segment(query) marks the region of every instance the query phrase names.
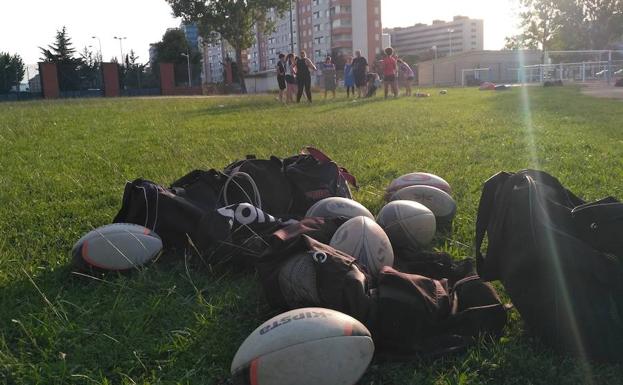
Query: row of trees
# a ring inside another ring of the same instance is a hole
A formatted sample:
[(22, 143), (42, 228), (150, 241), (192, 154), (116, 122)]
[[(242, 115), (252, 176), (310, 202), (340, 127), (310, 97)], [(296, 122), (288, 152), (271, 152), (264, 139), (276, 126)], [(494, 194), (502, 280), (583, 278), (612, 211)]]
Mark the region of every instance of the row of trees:
[[(56, 63), (59, 74), (59, 88), (63, 91), (79, 90), (102, 87), (101, 67), (102, 57), (85, 46), (78, 56), (66, 29), (64, 25), (57, 33), (54, 42), (45, 48), (40, 47), (43, 56), (39, 59), (43, 62)], [(139, 88), (147, 86), (157, 86), (157, 80), (150, 74), (145, 72), (147, 65), (139, 63), (139, 58), (132, 49), (123, 59), (120, 65), (120, 81), (123, 87)], [(112, 58), (112, 62), (119, 62), (117, 58)]]
[(506, 38), (506, 48), (511, 49), (529, 48), (547, 50), (583, 50), (590, 49), (597, 50), (610, 49), (623, 35), (623, 0), (519, 0), (522, 8), (520, 15), (522, 34)]

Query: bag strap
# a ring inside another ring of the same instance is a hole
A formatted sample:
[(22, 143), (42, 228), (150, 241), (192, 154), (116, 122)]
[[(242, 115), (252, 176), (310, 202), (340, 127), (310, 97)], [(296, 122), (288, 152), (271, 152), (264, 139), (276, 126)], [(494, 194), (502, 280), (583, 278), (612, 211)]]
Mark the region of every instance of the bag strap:
[(496, 194), (511, 176), (512, 174), (505, 172), (499, 172), (487, 180), (484, 184), (477, 214), (475, 244), (475, 252), (477, 264), (477, 270), (480, 275), (485, 275), (483, 273), (485, 261), (485, 257), (482, 253), (482, 244), (488, 227), (491, 222), (496, 198)]
[[(321, 164), (329, 163), (334, 161), (330, 158), (325, 154), (321, 151), (315, 148), (310, 146), (306, 146), (302, 152), (303, 154), (307, 153), (308, 154)], [(338, 171), (341, 176), (350, 184), (357, 189), (359, 188), (357, 184), (356, 178), (346, 169), (344, 167), (338, 166)]]

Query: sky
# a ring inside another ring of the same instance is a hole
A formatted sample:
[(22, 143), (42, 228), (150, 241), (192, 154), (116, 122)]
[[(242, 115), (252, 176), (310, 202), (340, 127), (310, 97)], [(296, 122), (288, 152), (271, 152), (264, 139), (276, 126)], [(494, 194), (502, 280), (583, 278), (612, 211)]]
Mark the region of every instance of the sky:
[[(41, 53), (38, 47), (44, 47), (54, 42), (56, 31), (65, 25), (76, 49), (80, 51), (87, 45), (95, 52), (99, 51), (100, 41), (104, 60), (109, 60), (114, 56), (119, 56), (122, 48), (124, 55), (133, 49), (139, 57), (139, 62), (146, 62), (148, 58), (149, 44), (160, 40), (167, 28), (179, 26), (180, 20), (173, 17), (169, 6), (165, 0), (29, 0), (24, 2), (15, 0), (0, 0), (0, 13), (4, 16), (0, 25), (0, 52), (19, 53), (27, 64), (33, 64), (39, 61)], [(501, 49), (504, 44), (504, 37), (515, 33), (517, 24), (515, 9), (516, 0), (382, 0), (382, 19), (383, 27), (409, 26), (418, 23), (430, 24), (434, 19), (451, 20), (455, 14), (484, 19), (484, 49)], [(123, 40), (121, 48), (115, 36), (128, 38)], [(96, 35), (99, 39), (92, 39)]]

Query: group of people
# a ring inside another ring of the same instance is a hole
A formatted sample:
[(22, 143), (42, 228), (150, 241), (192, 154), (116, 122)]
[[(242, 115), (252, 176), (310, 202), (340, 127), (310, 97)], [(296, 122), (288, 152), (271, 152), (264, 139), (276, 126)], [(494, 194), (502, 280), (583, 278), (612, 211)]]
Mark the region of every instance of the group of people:
[[(279, 101), (287, 103), (300, 102), (304, 92), (309, 103), (312, 103), (311, 84), (311, 72), (321, 70), (324, 78), (325, 100), (330, 91), (335, 99), (337, 84), (337, 70), (331, 56), (327, 56), (324, 62), (318, 68), (307, 56), (305, 51), (301, 51), (300, 57), (293, 54), (280, 54), (277, 66), (277, 78), (279, 89)], [(353, 57), (349, 57), (344, 67), (344, 84), (347, 94), (347, 98), (354, 97), (356, 89), (358, 98), (374, 96), (380, 86), (381, 78), (377, 72), (369, 72), (369, 65), (367, 60), (358, 49)], [(394, 96), (398, 97), (398, 80), (401, 80), (405, 88), (405, 96), (411, 96), (411, 84), (414, 78), (414, 72), (406, 62), (395, 56), (392, 48), (386, 48), (384, 58), (378, 63), (382, 69), (382, 77), (385, 88), (385, 99), (390, 87)]]

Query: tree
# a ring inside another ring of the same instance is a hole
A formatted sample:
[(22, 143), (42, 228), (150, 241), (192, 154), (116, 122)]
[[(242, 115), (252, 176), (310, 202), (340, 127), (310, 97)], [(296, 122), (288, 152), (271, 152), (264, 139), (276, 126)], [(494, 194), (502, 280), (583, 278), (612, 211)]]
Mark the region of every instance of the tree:
[[(545, 59), (545, 51), (549, 49), (557, 34), (561, 27), (561, 7), (563, 0), (519, 0), (523, 9), (520, 14), (521, 21), (520, 25), (524, 32), (517, 37), (510, 37), (510, 44), (517, 43), (529, 47), (539, 47), (542, 51), (541, 62), (544, 63)], [(509, 44), (509, 40), (507, 40), (507, 45)]]
[(43, 53), (42, 62), (56, 63), (59, 76), (59, 86), (62, 91), (69, 90), (75, 90), (80, 89), (81, 83), (79, 72), (80, 67), (83, 63), (82, 59), (74, 57), (75, 51), (65, 26), (63, 26), (61, 30), (57, 30), (54, 44), (50, 45), (46, 48), (39, 47)]
[(525, 40), (523, 35), (520, 34), (505, 38), (505, 43), (504, 50), (514, 50), (533, 49), (537, 49), (538, 45), (536, 42), (532, 41), (529, 42)]
[(10, 90), (12, 86), (17, 86), (23, 79), (25, 72), (25, 66), (21, 57), (17, 54), (11, 55), (7, 52), (0, 52), (0, 94), (6, 93)]
[(267, 14), (270, 9), (274, 9), (280, 18), (290, 6), (290, 0), (167, 0), (171, 7), (175, 16), (182, 17), (184, 21), (197, 23), (201, 36), (209, 36), (210, 32), (216, 31), (235, 49), (236, 67), (242, 93), (246, 93), (246, 87), (244, 79), (243, 58), (243, 50), (250, 48), (255, 40), (255, 25), (262, 33), (271, 33), (275, 27), (274, 21), (268, 18)]
[(561, 16), (563, 20), (563, 25), (560, 36), (564, 49), (589, 49), (600, 50), (609, 48), (612, 44), (618, 41), (623, 35), (623, 0), (564, 0), (561, 6)]
[[(182, 30), (178, 29), (168, 29), (163, 36), (162, 41), (156, 43), (157, 55), (157, 63), (173, 63), (175, 66), (175, 76), (176, 82), (182, 82), (187, 81), (188, 77), (187, 70), (187, 59), (180, 54), (189, 52), (191, 65), (196, 68), (200, 61), (201, 55), (190, 47)], [(196, 74), (198, 71), (194, 71)]]
[(100, 68), (101, 62), (98, 54), (94, 53), (85, 46), (80, 54), (81, 59), (81, 63), (78, 67), (80, 77), (82, 84), (82, 88), (99, 88), (100, 74)]

